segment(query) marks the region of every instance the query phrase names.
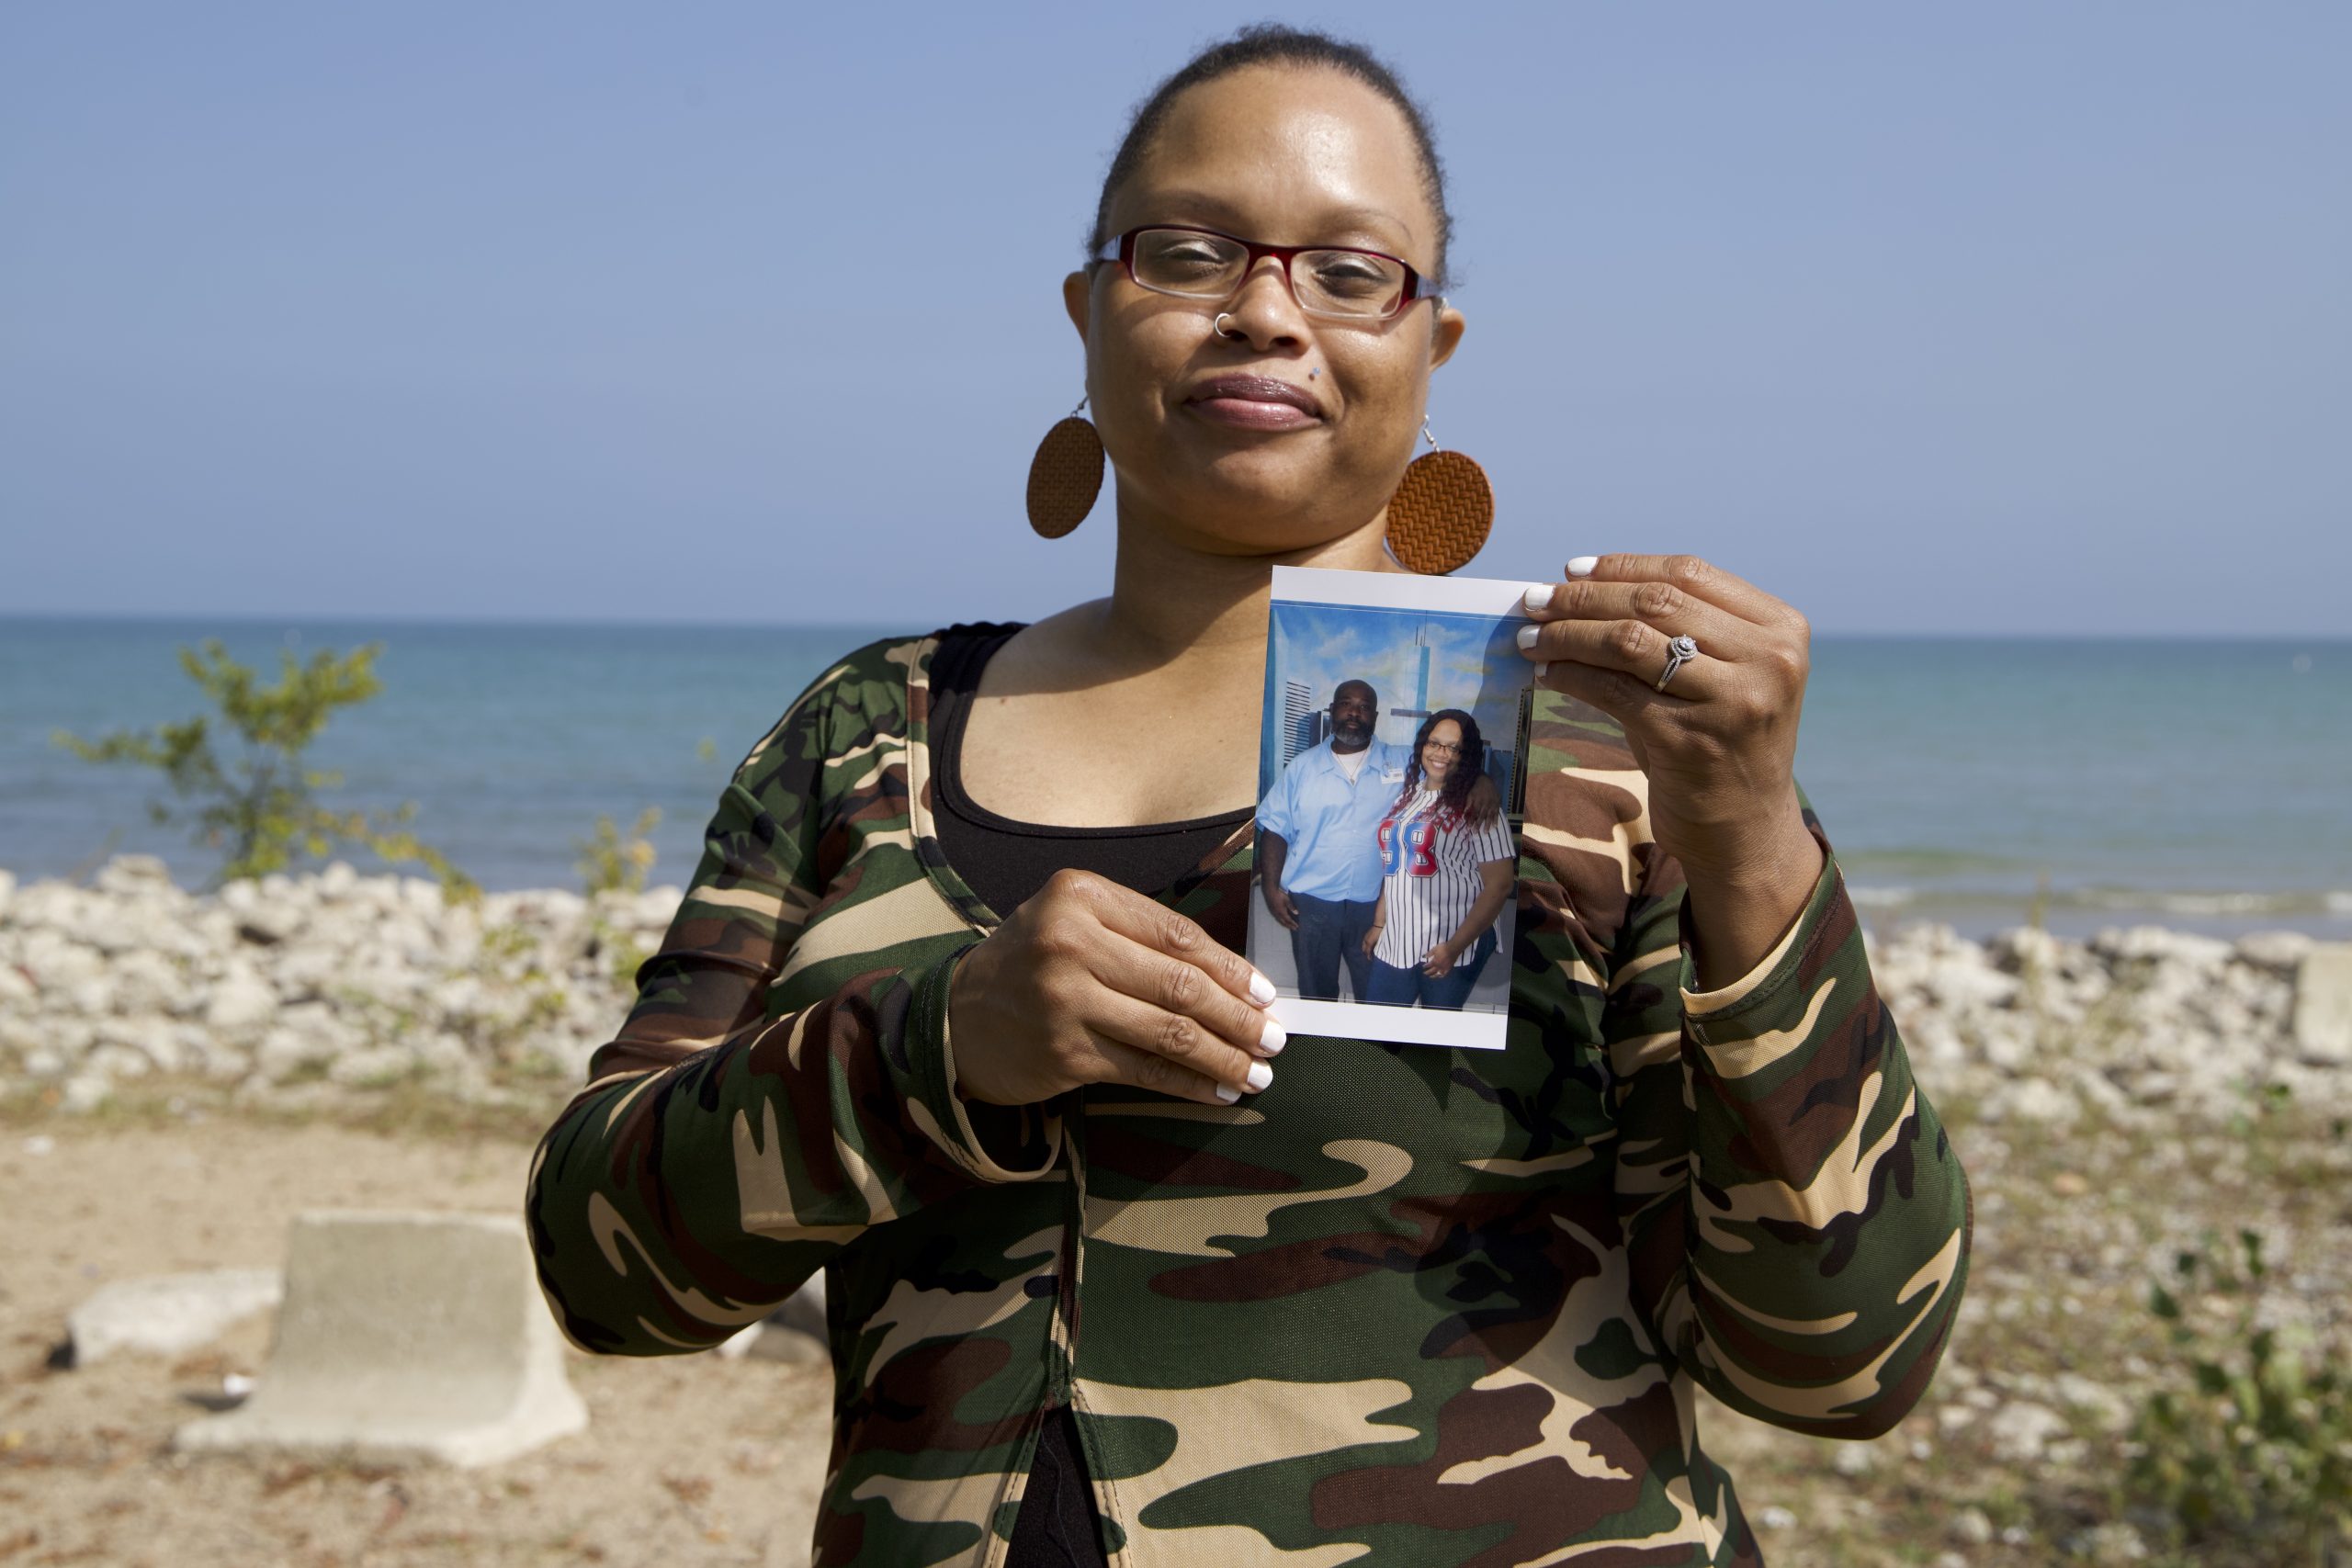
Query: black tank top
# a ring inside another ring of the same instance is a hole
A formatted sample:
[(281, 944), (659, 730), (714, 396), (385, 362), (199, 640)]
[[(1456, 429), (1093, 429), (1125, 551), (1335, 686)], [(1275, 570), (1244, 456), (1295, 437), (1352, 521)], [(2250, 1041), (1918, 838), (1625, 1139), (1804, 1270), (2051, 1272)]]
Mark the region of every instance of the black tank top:
[[(1022, 626), (1010, 623), (954, 626), (942, 633), (931, 664), (930, 746), (936, 828), (944, 857), (976, 896), (1002, 917), (1033, 897), (1054, 873), (1068, 866), (1089, 870), (1147, 895), (1161, 893), (1194, 868), (1251, 815), (1250, 808), (1184, 822), (1129, 828), (1071, 828), (1025, 823), (1000, 816), (972, 801), (960, 784), (960, 750), (965, 725), (986, 663)], [(1108, 1568), (1090, 1480), (1074, 1417), (1067, 1405), (1049, 1412), (1040, 1435), (1003, 1568)]]

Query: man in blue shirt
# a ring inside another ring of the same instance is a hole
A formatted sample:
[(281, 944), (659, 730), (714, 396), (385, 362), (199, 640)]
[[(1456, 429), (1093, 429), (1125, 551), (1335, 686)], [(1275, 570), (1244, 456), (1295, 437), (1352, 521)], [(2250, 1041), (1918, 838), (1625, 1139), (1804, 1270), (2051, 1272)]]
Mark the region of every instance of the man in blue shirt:
[(1371, 973), (1363, 940), (1375, 913), (1383, 870), (1376, 842), (1378, 825), (1399, 794), (1409, 748), (1380, 741), (1374, 737), (1378, 698), (1369, 682), (1350, 679), (1336, 689), (1329, 706), (1330, 737), (1289, 762), (1258, 808), (1258, 857), (1263, 897), (1272, 917), (1290, 931), (1301, 997), (1337, 1001), (1339, 965), (1345, 961), (1354, 998), (1363, 999)]

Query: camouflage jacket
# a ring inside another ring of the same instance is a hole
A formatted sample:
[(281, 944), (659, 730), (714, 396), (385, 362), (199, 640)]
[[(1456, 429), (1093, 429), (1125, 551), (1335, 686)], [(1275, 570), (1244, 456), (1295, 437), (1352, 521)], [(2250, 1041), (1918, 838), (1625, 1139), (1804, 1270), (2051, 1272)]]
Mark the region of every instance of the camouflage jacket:
[[(1106, 1087), (1016, 1111), (958, 1099), (944, 1012), (952, 966), (996, 922), (940, 854), (929, 802), (926, 674), (933, 637), (871, 645), (821, 676), (743, 761), (709, 826), (707, 854), (625, 1027), (544, 1140), (530, 1176), (528, 1223), (546, 1294), (571, 1339), (592, 1352), (659, 1355), (708, 1348), (766, 1313), (820, 1268), (827, 1271), (836, 1433), (814, 1541), (818, 1564), (996, 1563), (1004, 1554), (1043, 1413), (1071, 1404), (1114, 1564), (1739, 1564), (1760, 1561), (1750, 1529), (1694, 1426), (1693, 1385), (1776, 1425), (1828, 1436), (1874, 1436), (1919, 1398), (1956, 1315), (1969, 1227), (1965, 1179), (1873, 987), (1856, 919), (1833, 863), (1781, 945), (1735, 986), (1696, 995), (1679, 939), (1680, 873), (1648, 840), (1645, 784), (1613, 724), (1565, 698), (1544, 696), (1532, 735), (1508, 1049), (1464, 1051), (1296, 1037), (1268, 1090), (1225, 1109)], [(1164, 897), (1238, 949), (1251, 856), (1246, 828)]]

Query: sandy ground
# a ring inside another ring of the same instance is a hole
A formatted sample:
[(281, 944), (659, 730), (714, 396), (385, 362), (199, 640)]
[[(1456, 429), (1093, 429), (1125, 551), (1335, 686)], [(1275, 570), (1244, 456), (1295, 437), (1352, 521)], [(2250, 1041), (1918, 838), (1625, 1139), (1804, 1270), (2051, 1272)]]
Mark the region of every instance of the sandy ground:
[(177, 1359), (127, 1354), (74, 1371), (49, 1367), (68, 1311), (103, 1283), (134, 1275), (216, 1267), (278, 1267), (288, 1220), (306, 1208), (434, 1208), (515, 1213), (530, 1150), (509, 1141), (401, 1140), (328, 1126), (226, 1125), (100, 1129), (57, 1123), (0, 1134), (0, 1564), (304, 1565), (589, 1562), (802, 1564), (824, 1461), (830, 1377), (825, 1367), (701, 1356), (646, 1360), (571, 1358), (571, 1379), (592, 1412), (589, 1430), (489, 1472), (367, 1470), (172, 1453), (169, 1435), (219, 1393), (225, 1371), (259, 1372), (268, 1347), (267, 1318), (250, 1320), (214, 1347)]
[[(70, 1309), (107, 1280), (184, 1269), (278, 1266), (288, 1219), (309, 1207), (432, 1208), (514, 1213), (530, 1149), (518, 1132), (473, 1134), (413, 1111), (390, 1134), (322, 1120), (32, 1117), (0, 1120), (0, 1568), (52, 1563), (337, 1565), (430, 1563), (802, 1564), (824, 1461), (830, 1377), (824, 1366), (698, 1356), (649, 1360), (571, 1359), (571, 1376), (593, 1414), (588, 1431), (489, 1472), (388, 1471), (173, 1453), (169, 1437), (219, 1394), (225, 1372), (262, 1372), (270, 1325), (251, 1319), (214, 1347), (176, 1359), (127, 1355), (77, 1371), (50, 1365)], [(2081, 1562), (2271, 1568), (2310, 1561), (2296, 1538), (2233, 1535), (2177, 1551), (2090, 1551), (2085, 1532), (2119, 1518), (2122, 1416), (2168, 1354), (2144, 1304), (2149, 1264), (2191, 1234), (2259, 1222), (2295, 1270), (2273, 1305), (2320, 1324), (2352, 1298), (2352, 1133), (2346, 1120), (2260, 1112), (2240, 1124), (2154, 1135), (2081, 1127), (2063, 1137), (1958, 1124), (1976, 1190), (1977, 1247), (1968, 1303), (1934, 1391), (1895, 1430), (1870, 1444), (1837, 1444), (1781, 1432), (1702, 1402), (1705, 1445), (1730, 1469), (1774, 1568), (2071, 1568)], [(2025, 1399), (2059, 1409), (2062, 1428), (2024, 1450), (2002, 1431)], [(2082, 1407), (2052, 1390), (2092, 1380)]]
[[(830, 1374), (824, 1366), (699, 1356), (643, 1360), (571, 1356), (570, 1375), (592, 1412), (589, 1430), (488, 1472), (346, 1467), (172, 1452), (173, 1430), (205, 1416), (227, 1372), (262, 1372), (270, 1337), (267, 1314), (250, 1319), (209, 1348), (175, 1359), (128, 1353), (74, 1371), (51, 1365), (71, 1308), (109, 1280), (189, 1269), (280, 1266), (288, 1221), (311, 1208), (422, 1208), (514, 1213), (530, 1146), (503, 1138), (395, 1137), (338, 1126), (229, 1122), (109, 1128), (53, 1118), (38, 1128), (0, 1128), (0, 1568), (73, 1562), (198, 1568), (277, 1562), (312, 1568), (420, 1563), (802, 1564), (826, 1454)], [(1713, 1447), (1736, 1452), (1792, 1440), (1718, 1410), (1709, 1425)]]

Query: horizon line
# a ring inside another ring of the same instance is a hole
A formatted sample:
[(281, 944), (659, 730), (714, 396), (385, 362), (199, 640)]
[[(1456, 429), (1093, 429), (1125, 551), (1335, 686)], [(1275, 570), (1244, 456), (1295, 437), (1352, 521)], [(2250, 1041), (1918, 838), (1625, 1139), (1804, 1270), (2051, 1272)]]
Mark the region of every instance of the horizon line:
[[(740, 621), (613, 617), (351, 613), (24, 610), (0, 607), (0, 623), (109, 623), (131, 625), (219, 624), (225, 627), (386, 626), (446, 629), (478, 628), (663, 631), (797, 631), (887, 635), (908, 628), (904, 621), (835, 619)], [(1815, 628), (1814, 640), (2121, 642), (2228, 642), (2274, 645), (2352, 644), (2352, 631), (2140, 631)], [(908, 630), (908, 636), (943, 629), (946, 625), (982, 624), (961, 620)]]

